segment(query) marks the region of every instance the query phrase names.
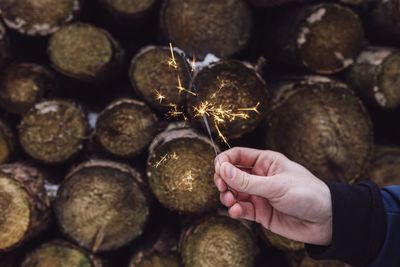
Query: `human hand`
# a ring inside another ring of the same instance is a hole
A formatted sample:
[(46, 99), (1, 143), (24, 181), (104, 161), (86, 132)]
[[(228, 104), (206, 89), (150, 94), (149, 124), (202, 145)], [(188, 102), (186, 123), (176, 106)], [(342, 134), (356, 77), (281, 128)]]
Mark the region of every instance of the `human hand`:
[(220, 200), (229, 210), (229, 215), (233, 218), (242, 218), (256, 222), (275, 233), (290, 239), (306, 243), (318, 245), (330, 245), (332, 236), (332, 208), (330, 191), (327, 185), (302, 166), (290, 160), (278, 152), (236, 147), (226, 151), (217, 156), (215, 160), (215, 170), (214, 181), (220, 193)]

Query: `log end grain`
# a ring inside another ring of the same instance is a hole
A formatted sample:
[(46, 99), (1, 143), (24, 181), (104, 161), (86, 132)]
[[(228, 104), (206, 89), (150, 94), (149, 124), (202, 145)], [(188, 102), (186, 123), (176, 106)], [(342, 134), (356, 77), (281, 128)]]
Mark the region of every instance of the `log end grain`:
[(360, 176), (368, 165), (372, 151), (372, 145), (373, 137), (371, 121), (365, 109), (360, 100), (348, 86), (342, 83), (330, 80), (323, 77), (314, 76), (292, 83), (285, 83), (275, 88), (272, 103), (272, 108), (267, 120), (267, 147), (281, 152), (293, 160), (301, 164), (313, 172), (317, 177), (345, 182), (352, 182)]
[(49, 266), (54, 267), (65, 267), (69, 266), (86, 267), (102, 267), (101, 262), (95, 258), (87, 252), (75, 246), (64, 241), (57, 241), (59, 240), (46, 243), (42, 245), (36, 249), (28, 253), (24, 257), (20, 266), (23, 267)]
[(77, 104), (71, 101), (65, 100), (50, 100), (38, 103), (24, 115), (19, 126), (19, 137), (22, 147), (26, 153), (34, 159), (44, 163), (55, 164), (62, 163), (69, 160), (79, 152), (83, 147), (83, 143), (86, 137), (87, 131), (87, 121), (85, 115)]
[(136, 156), (148, 146), (156, 134), (158, 127), (158, 121), (156, 116), (147, 105), (142, 102), (131, 99), (121, 99), (110, 104), (98, 117), (95, 130), (95, 138), (100, 145), (106, 152), (119, 157), (129, 157)]
[(106, 31), (100, 28), (84, 23), (75, 23), (63, 27), (52, 36), (49, 42), (48, 53), (53, 67), (60, 72), (70, 77), (78, 79), (92, 81), (111, 74), (120, 65), (123, 52), (122, 49), (113, 37)]
[(189, 114), (194, 121), (199, 125), (202, 121), (203, 114), (206, 116), (214, 133), (218, 134), (217, 126), (226, 138), (237, 138), (254, 130), (264, 116), (268, 101), (268, 93), (266, 85), (264, 81), (255, 70), (238, 61), (227, 60), (215, 63), (199, 71), (194, 78), (194, 84), (196, 87), (197, 96), (188, 95), (188, 104)]
[(161, 26), (167, 38), (175, 45), (181, 48), (190, 56), (194, 55), (198, 58), (204, 58), (207, 53), (215, 54), (220, 57), (227, 57), (237, 52), (246, 45), (251, 35), (253, 20), (251, 11), (247, 4), (244, 0), (213, 1), (191, 0), (168, 0), (164, 2), (161, 13)]
[[(171, 103), (180, 106), (185, 105), (186, 96), (185, 92), (180, 92), (179, 89), (178, 76), (184, 88), (189, 88), (190, 78), (189, 72), (190, 70), (185, 58), (179, 50), (173, 49), (173, 54), (175, 59), (176, 65), (172, 66), (171, 61), (172, 57), (170, 48), (164, 47), (149, 46), (142, 49), (132, 60), (129, 74), (132, 85), (138, 95), (139, 95), (154, 108), (159, 111), (165, 111)], [(162, 98), (159, 97), (161, 94)]]
[(0, 214), (0, 251), (8, 250), (19, 245), (23, 242), (36, 235), (46, 228), (49, 222), (49, 213), (50, 202), (47, 197), (44, 185), (44, 175), (35, 169), (21, 164), (0, 165), (0, 210), (2, 211)]
[(191, 129), (173, 129), (164, 132), (157, 136), (150, 147), (149, 156), (147, 164), (147, 174), (149, 181), (150, 188), (160, 203), (169, 209), (181, 213), (201, 213), (216, 207), (218, 192), (213, 184), (214, 166), (213, 162), (215, 155), (212, 145), (208, 139)]
[(357, 14), (349, 8), (335, 4), (322, 4), (306, 8), (308, 8), (307, 15), (298, 28), (296, 44), (299, 57), (303, 66), (315, 72), (323, 74), (330, 74), (339, 72), (351, 66), (362, 47), (364, 35), (361, 21)]
[(101, 0), (101, 2), (107, 10), (115, 16), (130, 19), (135, 19), (140, 18), (144, 14), (151, 10), (157, 2), (157, 0), (105, 0)]
[(248, 267), (253, 267), (256, 247), (251, 231), (240, 222), (224, 216), (211, 216), (197, 222), (184, 232), (182, 237), (180, 249), (184, 266), (200, 267), (213, 266), (225, 266)]
[(180, 261), (178, 257), (173, 255), (165, 255), (157, 252), (151, 251), (141, 251), (135, 255), (130, 262), (129, 267), (180, 267), (181, 265)]
[(80, 165), (69, 173), (59, 189), (55, 203), (55, 213), (62, 233), (83, 247), (94, 252), (113, 250), (125, 245), (139, 236), (143, 231), (149, 215), (149, 203), (141, 185), (142, 177), (138, 172), (128, 166), (116, 162), (93, 160)]
[(56, 82), (52, 74), (45, 68), (40, 65), (29, 63), (20, 63), (9, 67), (4, 71), (0, 78), (0, 106), (10, 113), (19, 114), (23, 114), (37, 102), (43, 98), (49, 92), (54, 90), (56, 86)]
[(7, 26), (18, 31), (23, 34), (32, 35), (49, 35), (58, 30), (60, 26), (74, 19), (81, 7), (80, 0), (3, 0), (0, 4), (0, 9), (2, 13), (3, 19)]
[(371, 166), (365, 176), (370, 179), (376, 183), (381, 187), (392, 185), (400, 184), (400, 177), (399, 173), (400, 169), (400, 148), (396, 147), (376, 146), (373, 159), (371, 163)]

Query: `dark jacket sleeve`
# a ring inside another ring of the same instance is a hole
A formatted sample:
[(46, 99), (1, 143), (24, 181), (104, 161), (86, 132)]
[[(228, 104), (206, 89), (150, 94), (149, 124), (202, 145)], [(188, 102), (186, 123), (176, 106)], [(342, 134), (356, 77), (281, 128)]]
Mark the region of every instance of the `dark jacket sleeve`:
[[(387, 217), (383, 203), (382, 194), (377, 185), (371, 182), (364, 182), (354, 185), (327, 182), (329, 188), (331, 192), (332, 202), (332, 220), (333, 225), (332, 234), (332, 242), (330, 246), (324, 246), (306, 245), (306, 249), (309, 255), (315, 259), (336, 259), (357, 266), (366, 266), (372, 262), (380, 252), (385, 240), (387, 229)], [(400, 246), (396, 247), (399, 252), (397, 257), (400, 257)], [(378, 265), (387, 267), (400, 265)], [(400, 235), (397, 236), (400, 240)]]
[(383, 266), (388, 267), (396, 267), (400, 266), (400, 186), (390, 186), (382, 189), (383, 203), (386, 211), (387, 225), (386, 237), (382, 248), (374, 261), (368, 266), (371, 267), (379, 267)]

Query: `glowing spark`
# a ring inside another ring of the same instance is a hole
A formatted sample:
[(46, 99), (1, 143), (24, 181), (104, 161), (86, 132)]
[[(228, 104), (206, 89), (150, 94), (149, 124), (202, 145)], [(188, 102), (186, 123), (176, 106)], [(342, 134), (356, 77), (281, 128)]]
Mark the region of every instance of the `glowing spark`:
[(186, 118), (185, 113), (179, 110), (177, 105), (172, 103), (169, 104), (170, 109), (167, 113), (166, 116), (170, 118), (175, 118), (182, 117), (186, 122), (187, 118), (187, 116)]
[(161, 92), (158, 91), (158, 90), (154, 90), (156, 91), (156, 100), (160, 102), (161, 104), (162, 102), (166, 97), (167, 96), (162, 95)]
[(260, 114), (259, 110), (258, 109), (258, 108), (260, 104), (260, 102), (258, 102), (255, 107), (249, 108), (240, 108), (237, 110), (242, 111), (254, 111), (255, 113)]
[(169, 43), (170, 50), (171, 56), (171, 57), (168, 62), (168, 64), (169, 66), (174, 68), (175, 69), (179, 68), (178, 67), (178, 65), (176, 61), (173, 48), (171, 43)]
[(183, 91), (193, 95), (196, 96), (196, 93), (193, 92), (183, 87), (181, 81), (179, 74), (177, 77), (178, 84), (177, 88), (179, 91), (179, 93), (182, 93)]
[(168, 160), (178, 160), (178, 156), (175, 151), (173, 154), (168, 154), (168, 153), (163, 156), (160, 160), (156, 162), (154, 166), (157, 168), (163, 163), (167, 161)]
[(215, 128), (217, 131), (218, 136), (219, 136), (224, 143), (230, 148), (231, 148), (231, 147), (228, 142), (227, 138), (223, 135), (219, 127), (217, 122), (216, 121), (214, 122)]

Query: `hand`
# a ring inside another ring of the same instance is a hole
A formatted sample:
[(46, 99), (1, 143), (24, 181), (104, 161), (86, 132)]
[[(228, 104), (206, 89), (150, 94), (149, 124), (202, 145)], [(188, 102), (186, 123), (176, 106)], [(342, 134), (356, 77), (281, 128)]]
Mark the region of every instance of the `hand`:
[(220, 193), (220, 200), (229, 210), (229, 215), (233, 218), (242, 218), (256, 222), (275, 233), (290, 239), (306, 243), (318, 245), (330, 245), (332, 235), (332, 208), (330, 191), (327, 185), (302, 166), (290, 160), (280, 153), (246, 148), (233, 148), (222, 153), (216, 157), (214, 181)]

